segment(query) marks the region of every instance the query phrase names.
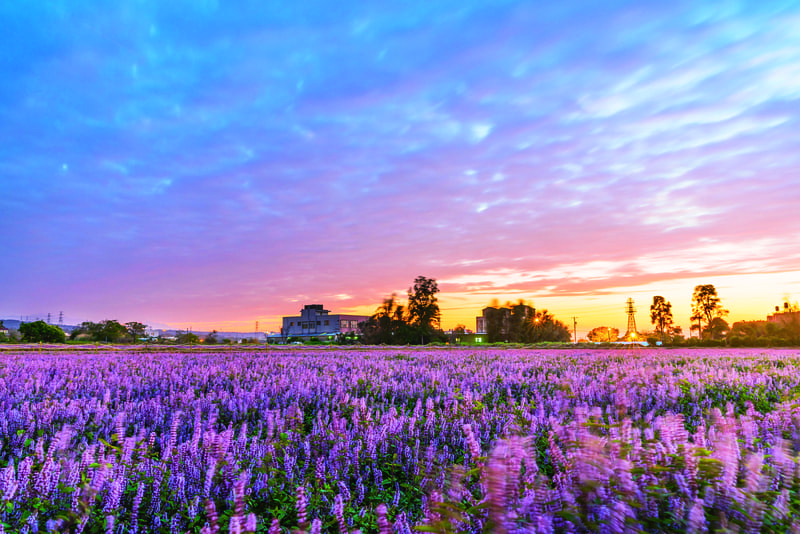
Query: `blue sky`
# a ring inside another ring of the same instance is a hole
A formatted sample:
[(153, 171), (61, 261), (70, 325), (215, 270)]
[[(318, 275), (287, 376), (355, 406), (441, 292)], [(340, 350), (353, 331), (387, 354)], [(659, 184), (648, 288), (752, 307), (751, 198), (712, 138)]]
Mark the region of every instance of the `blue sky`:
[[(113, 318), (164, 324), (245, 325), (258, 318), (267, 326), (311, 300), (335, 309), (369, 311), (389, 292), (402, 291), (420, 274), (439, 279), (447, 323), (464, 322), (493, 297), (529, 299), (565, 313), (582, 313), (590, 321), (624, 323), (623, 304), (628, 294), (674, 291), (667, 299), (687, 303), (696, 278), (727, 289), (733, 318), (764, 315), (768, 303), (796, 293), (800, 261), (799, 173), (800, 11), (796, 2), (606, 2), (602, 3), (440, 2), (367, 3), (352, 2), (85, 1), (0, 2), (5, 44), (0, 50), (0, 232), (7, 237), (0, 278), (8, 283), (0, 300), (0, 316), (62, 310), (75, 320)], [(757, 306), (738, 286), (755, 283), (763, 287)]]

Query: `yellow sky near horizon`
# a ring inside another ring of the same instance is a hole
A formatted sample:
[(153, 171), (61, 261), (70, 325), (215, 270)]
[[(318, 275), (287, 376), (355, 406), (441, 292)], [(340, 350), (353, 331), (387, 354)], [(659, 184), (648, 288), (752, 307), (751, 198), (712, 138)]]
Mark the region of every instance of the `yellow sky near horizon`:
[[(739, 274), (683, 278), (658, 281), (645, 284), (612, 286), (583, 295), (553, 295), (546, 292), (529, 292), (500, 289), (496, 292), (482, 291), (478, 294), (463, 292), (439, 293), (439, 301), (442, 312), (442, 327), (447, 330), (463, 323), (469, 329), (475, 329), (475, 319), (483, 308), (496, 299), (502, 304), (522, 299), (540, 309), (547, 309), (572, 329), (572, 316), (577, 317), (578, 336), (582, 337), (591, 329), (600, 326), (610, 326), (625, 331), (627, 320), (625, 305), (627, 298), (633, 298), (637, 309), (636, 319), (638, 331), (653, 331), (649, 316), (649, 308), (654, 295), (661, 295), (671, 302), (676, 325), (681, 326), (685, 334), (689, 333), (692, 293), (695, 285), (712, 283), (717, 289), (723, 305), (730, 310), (729, 323), (746, 320), (763, 320), (788, 298), (792, 303), (800, 298), (800, 270), (787, 272)], [(279, 331), (281, 317), (261, 316), (249, 321), (220, 321), (212, 323), (195, 323), (191, 326), (196, 330), (212, 329), (246, 332), (255, 330), (254, 320), (259, 320), (259, 331)], [(386, 294), (370, 303), (338, 307), (335, 302), (322, 302), (332, 313), (373, 314)], [(297, 315), (297, 309), (287, 309), (284, 315)], [(406, 292), (396, 290), (402, 304)], [(170, 325), (184, 328), (189, 325)]]

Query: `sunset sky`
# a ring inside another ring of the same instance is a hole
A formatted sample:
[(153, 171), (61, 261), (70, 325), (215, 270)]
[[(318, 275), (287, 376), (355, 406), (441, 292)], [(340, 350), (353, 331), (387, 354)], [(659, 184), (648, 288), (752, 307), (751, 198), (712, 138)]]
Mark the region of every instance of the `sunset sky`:
[(445, 328), (461, 322), (473, 329), (479, 309), (490, 302), (523, 299), (569, 323), (577, 315), (579, 335), (600, 324), (625, 328), (625, 299), (636, 299), (640, 328), (651, 329), (647, 309), (655, 294), (672, 301), (677, 323), (687, 330), (693, 286), (714, 283), (732, 320), (761, 319), (785, 298), (800, 299), (800, 8), (796, 2), (556, 2), (442, 1), (368, 2), (171, 0), (0, 2), (0, 249), (0, 318), (63, 312), (68, 323), (109, 318), (199, 329), (277, 329), (280, 316), (294, 314), (306, 303), (323, 303), (332, 311), (369, 313), (393, 291), (403, 294), (418, 274), (438, 279)]

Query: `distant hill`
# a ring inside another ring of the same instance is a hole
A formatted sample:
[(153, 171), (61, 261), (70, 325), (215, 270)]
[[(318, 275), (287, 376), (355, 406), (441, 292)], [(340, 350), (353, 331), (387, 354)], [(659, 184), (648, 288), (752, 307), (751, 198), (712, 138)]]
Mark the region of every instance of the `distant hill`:
[[(220, 340), (225, 339), (239, 340), (239, 339), (256, 337), (255, 332), (217, 332), (216, 338)], [(6, 328), (13, 330), (18, 330), (22, 321), (17, 319), (5, 318), (0, 318)], [(148, 332), (153, 332), (157, 335), (168, 336), (175, 336), (177, 333), (177, 329), (148, 328)], [(76, 325), (61, 325), (50, 323), (61, 328), (68, 334), (78, 326)], [(194, 331), (192, 332), (203, 338), (211, 332), (205, 331)], [(261, 340), (265, 339), (265, 333), (259, 332), (257, 337)], [(33, 322), (38, 319), (32, 319), (24, 322)]]
[[(2, 318), (1, 320), (6, 328), (13, 330), (18, 330), (20, 325), (22, 321), (15, 319)], [(73, 325), (61, 325), (55, 324), (55, 326), (59, 326), (63, 331), (68, 333), (72, 331), (77, 326)], [(26, 321), (29, 322), (33, 322), (36, 320)]]

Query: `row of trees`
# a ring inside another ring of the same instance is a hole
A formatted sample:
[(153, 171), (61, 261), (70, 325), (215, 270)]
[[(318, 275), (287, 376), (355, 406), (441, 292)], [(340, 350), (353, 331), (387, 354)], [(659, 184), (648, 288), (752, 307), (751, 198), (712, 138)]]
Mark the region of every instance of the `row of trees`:
[(104, 320), (96, 323), (89, 321), (83, 322), (76, 328), (71, 331), (69, 336), (71, 340), (80, 340), (115, 343), (128, 342), (134, 342), (146, 336), (147, 325), (139, 322), (130, 322), (123, 324), (115, 320)]
[[(722, 306), (720, 298), (714, 285), (710, 284), (696, 286), (693, 293), (692, 300), (691, 330), (697, 330), (700, 338), (718, 339), (729, 330), (728, 324), (722, 319), (730, 313)], [(650, 307), (650, 319), (655, 328), (654, 334), (662, 343), (675, 338), (682, 340), (682, 330), (679, 326), (675, 326), (671, 303), (662, 296), (658, 295), (653, 297)], [(591, 341), (606, 342), (618, 341), (619, 337), (619, 329), (603, 326), (591, 330), (586, 337)], [(650, 337), (649, 334), (639, 335), (639, 338)]]
[(397, 295), (393, 294), (382, 303), (371, 317), (366, 322), (359, 324), (363, 342), (367, 344), (423, 344), (436, 341), (443, 342), (448, 338), (441, 329), (440, 322), (441, 315), (437, 295), (440, 291), (435, 279), (418, 276), (414, 281), (414, 286), (408, 289), (408, 298), (406, 307), (397, 302)]
[[(695, 286), (692, 298), (690, 319), (692, 323), (689, 332), (697, 332), (697, 338), (702, 342), (725, 342), (734, 346), (754, 346), (796, 344), (800, 343), (800, 320), (794, 315), (787, 315), (786, 320), (779, 323), (766, 321), (745, 321), (734, 323), (732, 327), (725, 319), (730, 313), (723, 305), (716, 288), (710, 283)], [(681, 343), (684, 341), (682, 329), (675, 325), (672, 310), (672, 304), (662, 296), (654, 296), (650, 309), (650, 319), (655, 328), (652, 336), (663, 342)], [(591, 330), (587, 336), (590, 341), (612, 342), (619, 340), (619, 329), (603, 326)], [(800, 311), (796, 305), (790, 307), (787, 303), (784, 311)], [(650, 337), (650, 334), (643, 334), (639, 338)]]
[[(414, 280), (414, 286), (409, 288), (407, 306), (400, 304), (395, 293), (385, 300), (368, 320), (360, 325), (363, 342), (369, 344), (421, 344), (447, 341), (447, 337), (440, 327), (440, 310), (437, 296), (439, 289), (436, 280), (420, 276)], [(487, 341), (491, 343), (502, 342), (527, 343), (548, 342), (568, 342), (571, 338), (568, 327), (556, 319), (546, 310), (537, 310), (521, 300), (516, 304), (508, 303), (502, 307), (495, 300), (484, 312)], [(454, 331), (463, 333), (466, 327), (460, 326)]]
[[(147, 325), (137, 322), (130, 322), (122, 324), (115, 320), (105, 320), (97, 323), (91, 322), (84, 322), (69, 333), (69, 340), (77, 340), (116, 343), (123, 342), (135, 342), (144, 337)], [(41, 342), (50, 343), (66, 343), (67, 335), (59, 326), (50, 324), (42, 320), (38, 320), (33, 322), (21, 323), (17, 331), (1, 341), (19, 341), (31, 343)]]

